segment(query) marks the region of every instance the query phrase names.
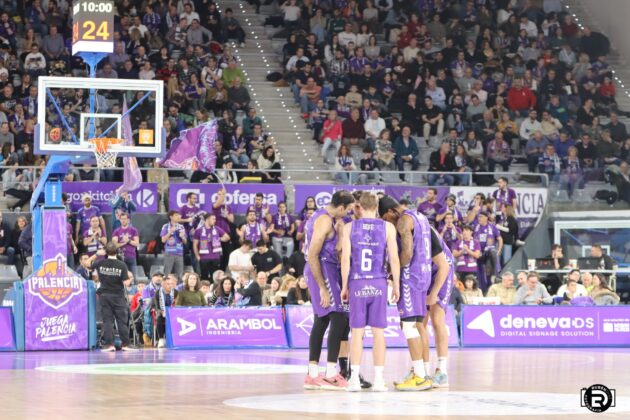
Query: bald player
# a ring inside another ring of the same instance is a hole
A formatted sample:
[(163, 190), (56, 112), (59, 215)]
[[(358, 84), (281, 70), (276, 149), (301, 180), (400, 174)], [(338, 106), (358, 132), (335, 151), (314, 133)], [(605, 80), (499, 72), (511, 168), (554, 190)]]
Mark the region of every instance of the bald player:
[[(431, 389), (433, 385), (426, 371), (423, 358), (422, 333), (426, 334), (423, 324), (427, 311), (427, 306), (433, 306), (438, 300), (438, 294), (448, 275), (449, 266), (439, 241), (439, 237), (431, 227), (428, 218), (414, 210), (405, 210), (393, 197), (385, 196), (379, 201), (379, 212), (384, 220), (388, 221), (395, 225), (399, 236), (400, 244), (401, 286), (401, 297), (398, 302), (402, 330), (407, 340), (412, 361), (412, 372), (401, 382), (395, 384), (398, 391), (419, 391)], [(429, 291), (432, 279), (432, 267), (433, 263), (437, 268), (433, 288)]]

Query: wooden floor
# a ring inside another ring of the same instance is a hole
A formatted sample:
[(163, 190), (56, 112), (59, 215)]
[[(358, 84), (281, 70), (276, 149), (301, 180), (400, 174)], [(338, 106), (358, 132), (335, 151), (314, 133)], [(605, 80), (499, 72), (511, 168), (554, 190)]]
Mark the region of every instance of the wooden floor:
[[(625, 349), (479, 349), (451, 351), (449, 363), (450, 389), (415, 393), (388, 392), (384, 393), (363, 392), (358, 394), (302, 390), (306, 352), (299, 350), (242, 350), (196, 351), (148, 350), (137, 353), (64, 352), (0, 353), (0, 419), (165, 419), (186, 420), (206, 418), (251, 418), (264, 419), (297, 418), (420, 418), (425, 417), (450, 418), (514, 418), (533, 415), (557, 418), (594, 416), (585, 408), (580, 407), (580, 388), (600, 383), (617, 390), (617, 406), (598, 416), (602, 418), (630, 418), (630, 353)], [(390, 382), (403, 376), (408, 367), (407, 352), (400, 350), (390, 350), (387, 355), (386, 378)], [(364, 360), (366, 377), (371, 378), (370, 355), (366, 353)]]

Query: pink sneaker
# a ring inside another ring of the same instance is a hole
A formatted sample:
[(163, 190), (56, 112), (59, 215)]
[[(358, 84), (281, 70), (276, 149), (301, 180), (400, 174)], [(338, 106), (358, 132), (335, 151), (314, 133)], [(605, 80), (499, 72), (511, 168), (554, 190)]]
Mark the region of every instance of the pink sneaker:
[(321, 389), (325, 390), (336, 391), (345, 391), (348, 386), (348, 382), (339, 373), (335, 377), (329, 378), (323, 378), (324, 383)]
[(307, 374), (304, 381), (304, 385), (303, 386), (305, 390), (321, 390), (323, 385), (324, 385), (324, 378), (320, 376), (316, 378), (311, 377)]

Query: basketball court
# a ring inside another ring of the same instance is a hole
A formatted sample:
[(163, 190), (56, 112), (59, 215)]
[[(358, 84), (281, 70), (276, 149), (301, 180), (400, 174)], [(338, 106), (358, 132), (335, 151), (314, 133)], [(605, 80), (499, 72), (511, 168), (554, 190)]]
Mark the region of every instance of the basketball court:
[[(113, 414), (120, 418), (144, 419), (220, 417), (225, 418), (335, 418), (348, 419), (361, 417), (372, 418), (515, 418), (540, 415), (546, 418), (585, 418), (594, 414), (580, 406), (580, 389), (599, 383), (616, 390), (616, 406), (601, 414), (601, 418), (628, 418), (630, 414), (630, 386), (624, 366), (630, 365), (630, 353), (621, 349), (477, 349), (451, 350), (449, 364), (450, 388), (423, 392), (352, 393), (302, 390), (307, 354), (304, 350), (256, 350), (174, 351), (147, 350), (138, 353), (52, 352), (0, 353), (0, 419), (60, 418), (110, 419)], [(399, 349), (388, 351), (385, 376), (389, 383), (404, 376), (408, 363), (407, 351)], [(371, 358), (368, 351), (364, 357), (364, 367)], [(369, 379), (373, 373), (367, 369), (366, 375)]]

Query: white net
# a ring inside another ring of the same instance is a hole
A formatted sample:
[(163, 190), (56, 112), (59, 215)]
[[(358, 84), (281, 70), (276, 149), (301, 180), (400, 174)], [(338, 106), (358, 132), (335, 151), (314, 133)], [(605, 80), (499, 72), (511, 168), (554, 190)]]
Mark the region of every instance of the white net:
[(99, 138), (90, 140), (93, 150), (98, 168), (112, 168), (116, 167), (116, 159), (119, 152), (115, 149), (111, 148), (112, 145), (118, 144), (123, 141), (116, 139)]

